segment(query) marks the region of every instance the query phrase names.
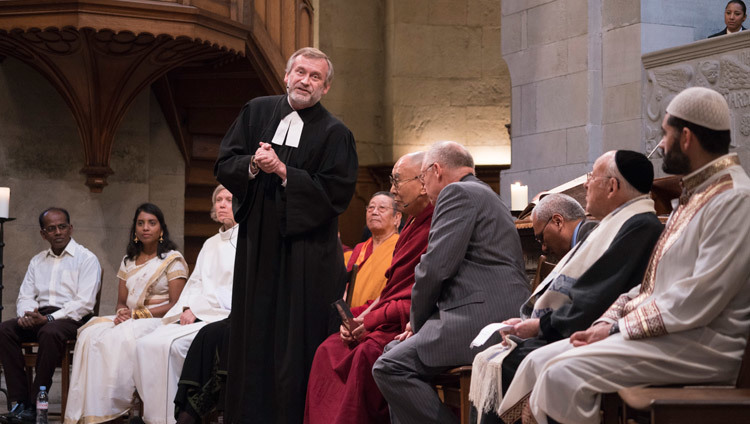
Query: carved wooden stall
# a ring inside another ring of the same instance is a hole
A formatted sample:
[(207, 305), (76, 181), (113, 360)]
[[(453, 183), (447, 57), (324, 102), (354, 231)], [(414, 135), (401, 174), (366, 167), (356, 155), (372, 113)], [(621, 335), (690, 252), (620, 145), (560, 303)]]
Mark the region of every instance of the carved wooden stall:
[(186, 164), (185, 251), (189, 262), (193, 262), (203, 241), (217, 230), (208, 217), (210, 194), (216, 183), (211, 172), (221, 138), (243, 104), (254, 96), (282, 93), (285, 58), (299, 47), (312, 44), (313, 11), (308, 0), (0, 0), (0, 55), (16, 58), (34, 68), (54, 86), (70, 108), (78, 126), (84, 153), (81, 171), (91, 192), (101, 192), (107, 184), (107, 177), (113, 174), (110, 159), (115, 134), (130, 105), (142, 90), (152, 87)]

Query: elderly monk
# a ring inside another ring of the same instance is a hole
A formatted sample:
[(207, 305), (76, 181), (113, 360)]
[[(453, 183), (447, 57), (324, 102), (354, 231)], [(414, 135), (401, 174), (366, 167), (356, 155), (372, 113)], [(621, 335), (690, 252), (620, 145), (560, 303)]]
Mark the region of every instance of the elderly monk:
[(353, 250), (347, 265), (347, 270), (351, 271), (355, 264), (359, 267), (350, 305), (354, 307), (363, 305), (369, 300), (373, 300), (378, 297), (386, 282), (385, 272), (390, 267), (394, 249), (399, 236), (398, 231), (402, 215), (398, 210), (392, 193), (383, 191), (374, 194), (370, 199), (366, 212), (366, 224), (372, 235), (367, 241), (357, 244)]
[(692, 87), (681, 92), (669, 104), (662, 124), (663, 136), (659, 144), (665, 155), (662, 166), (665, 172), (682, 175), (683, 191), (662, 235), (657, 242), (641, 284), (618, 298), (589, 329), (535, 351), (523, 361), (511, 386), (521, 384), (533, 389), (529, 402), (529, 419), (540, 423), (555, 422), (583, 424), (599, 423), (600, 395), (628, 387), (651, 384), (731, 384), (736, 381), (750, 326), (750, 252), (746, 245), (750, 232), (746, 220), (750, 213), (750, 179), (742, 167), (736, 154), (728, 154), (731, 122), (728, 105), (721, 94), (703, 87)]
[[(475, 391), (471, 397), (485, 411), (495, 410), (505, 396), (510, 402), (524, 397), (527, 393), (507, 392), (521, 361), (534, 350), (553, 342), (569, 337), (573, 333), (591, 325), (621, 293), (627, 292), (642, 279), (653, 247), (664, 227), (655, 215), (654, 204), (648, 195), (652, 185), (654, 172), (651, 162), (641, 153), (625, 150), (607, 152), (595, 161), (592, 172), (587, 175), (586, 190), (586, 209), (589, 214), (602, 220), (571, 252), (566, 255), (538, 287), (521, 309), (521, 316), (505, 322), (514, 325), (507, 333), (510, 337), (505, 346), (493, 346), (477, 356), (474, 363), (482, 377), (472, 378)], [(518, 408), (508, 412), (503, 418), (508, 424), (520, 416)], [(534, 228), (539, 229), (544, 224), (532, 217)], [(482, 423), (495, 421), (489, 416)]]
[(385, 345), (405, 329), (409, 319), (411, 289), (414, 282), (415, 268), (427, 247), (427, 241), (433, 210), (424, 188), (418, 179), (424, 153), (418, 152), (401, 157), (394, 166), (391, 177), (391, 191), (400, 210), (410, 217), (396, 245), (391, 266), (386, 273), (387, 283), (377, 300), (352, 310), (358, 325), (351, 333), (342, 326), (339, 333), (331, 336), (317, 349), (308, 386), (305, 422), (310, 424), (377, 423), (388, 422), (388, 407), (374, 381), (371, 373), (372, 365), (381, 354)]

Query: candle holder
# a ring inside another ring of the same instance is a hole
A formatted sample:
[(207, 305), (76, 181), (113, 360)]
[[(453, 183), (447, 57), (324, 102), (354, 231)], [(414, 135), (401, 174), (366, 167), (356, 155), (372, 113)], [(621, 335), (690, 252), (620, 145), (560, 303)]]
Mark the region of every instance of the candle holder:
[[(2, 301), (2, 294), (4, 289), (2, 276), (4, 267), (3, 260), (3, 250), (5, 245), (4, 240), (4, 226), (5, 222), (9, 222), (15, 220), (15, 218), (4, 218), (0, 217), (0, 322), (2, 322), (2, 311), (4, 307)], [(6, 389), (0, 387), (0, 392), (4, 393), (5, 395), (9, 411), (10, 409), (10, 400)], [(0, 373), (2, 372), (0, 369)]]

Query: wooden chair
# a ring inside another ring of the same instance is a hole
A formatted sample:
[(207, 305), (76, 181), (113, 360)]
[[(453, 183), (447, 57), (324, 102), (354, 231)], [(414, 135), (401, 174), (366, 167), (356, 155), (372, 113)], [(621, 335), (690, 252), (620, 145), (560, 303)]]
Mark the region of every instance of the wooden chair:
[[(469, 395), (472, 365), (464, 365), (447, 371), (439, 375), (433, 382), (438, 395), (443, 403), (458, 410), (460, 414), (460, 420), (461, 424), (469, 424), (470, 420), (470, 408)], [(540, 255), (531, 290), (533, 291), (540, 282), (543, 280), (556, 265), (546, 261), (546, 255)]]
[(603, 423), (608, 424), (618, 423), (618, 415), (622, 417), (621, 423), (627, 423), (631, 419), (627, 416), (634, 411), (650, 416), (651, 424), (701, 423), (744, 424), (750, 422), (750, 343), (747, 343), (735, 386), (698, 386), (676, 387), (642, 387), (621, 389), (617, 393), (604, 396), (602, 401)]
[(460, 424), (469, 424), (470, 420), (470, 409), (469, 394), (472, 365), (466, 365), (449, 370), (438, 376), (433, 382), (439, 397), (443, 403), (451, 407), (458, 409), (460, 413)]
[[(61, 368), (61, 418), (64, 418), (70, 382), (70, 372), (76, 340), (74, 337), (73, 339), (67, 340), (60, 366)], [(24, 364), (26, 372), (28, 386), (32, 388), (34, 371), (36, 364), (39, 345), (35, 342), (21, 343), (24, 359)], [(93, 316), (98, 316), (101, 296), (101, 282), (96, 296), (96, 300), (93, 312)]]
[(546, 261), (547, 257), (542, 254), (538, 260), (537, 269), (533, 279), (531, 283), (531, 291), (533, 292), (537, 287), (544, 279), (553, 270), (556, 265), (557, 264)]
[(351, 307), (351, 303), (355, 285), (357, 275), (359, 267), (357, 264), (354, 264), (351, 271), (348, 274), (348, 282), (346, 294), (346, 302), (349, 307)]

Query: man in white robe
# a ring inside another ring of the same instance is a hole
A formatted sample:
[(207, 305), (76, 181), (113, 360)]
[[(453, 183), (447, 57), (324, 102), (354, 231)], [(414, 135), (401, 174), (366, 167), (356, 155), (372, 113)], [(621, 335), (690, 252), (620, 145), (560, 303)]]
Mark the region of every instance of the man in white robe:
[(733, 384), (736, 380), (750, 325), (750, 251), (745, 245), (750, 233), (750, 226), (746, 221), (750, 213), (750, 179), (740, 165), (737, 154), (728, 154), (730, 121), (727, 103), (719, 93), (705, 88), (693, 87), (678, 94), (669, 105), (662, 124), (663, 137), (659, 145), (665, 154), (663, 168), (665, 172), (682, 175), (683, 192), (654, 250), (642, 283), (620, 298), (588, 329), (535, 351), (524, 360), (500, 408), (501, 413), (511, 411), (524, 401), (523, 393), (531, 392), (523, 422), (585, 424), (599, 422), (600, 395), (627, 387), (642, 385), (685, 384)]
[(211, 215), (214, 220), (222, 223), (222, 229), (205, 242), (198, 256), (194, 270), (178, 301), (162, 319), (163, 324), (151, 333), (137, 340), (135, 376), (136, 387), (144, 407), (144, 420), (150, 424), (174, 423), (174, 400), (182, 367), (192, 340), (200, 329), (207, 324), (228, 318), (231, 307), (233, 272), (238, 230), (232, 211), (232, 194), (221, 185), (216, 188), (212, 197), (213, 204)]

